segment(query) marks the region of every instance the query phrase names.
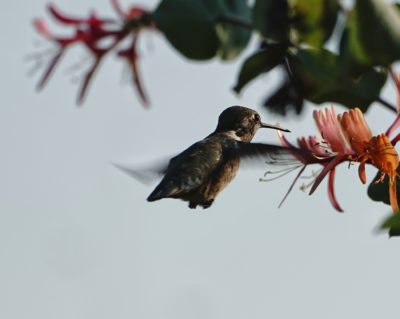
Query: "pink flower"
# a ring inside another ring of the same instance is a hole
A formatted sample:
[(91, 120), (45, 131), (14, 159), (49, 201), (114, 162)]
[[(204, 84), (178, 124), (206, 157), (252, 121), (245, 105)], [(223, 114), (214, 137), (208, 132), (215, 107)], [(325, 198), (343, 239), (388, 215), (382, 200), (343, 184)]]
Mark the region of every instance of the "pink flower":
[[(337, 116), (333, 107), (330, 109), (319, 110), (314, 112), (314, 118), (323, 140), (319, 140), (315, 137), (299, 138), (297, 148), (288, 142), (282, 134), (280, 136), (282, 144), (294, 150), (292, 154), (306, 166), (312, 164), (321, 164), (323, 168), (315, 179), (310, 190), (310, 195), (315, 191), (326, 175), (329, 175), (328, 188), (328, 192), (329, 198), (334, 208), (339, 211), (343, 211), (342, 210), (336, 199), (334, 192), (334, 179), (336, 166), (344, 162), (359, 162), (359, 177), (362, 183), (366, 183), (365, 165), (370, 164), (374, 166), (381, 172), (381, 176), (376, 182), (381, 182), (387, 175), (389, 179), (389, 186), (390, 202), (394, 212), (399, 212), (399, 206), (397, 200), (396, 183), (396, 179), (400, 175), (396, 172), (399, 165), (399, 156), (393, 145), (400, 139), (400, 134), (390, 141), (387, 134), (381, 134), (373, 136), (368, 126), (360, 109), (356, 108)], [(391, 133), (397, 126), (399, 121), (397, 117), (395, 121), (391, 126)], [(297, 175), (295, 182), (299, 177)]]
[(341, 131), (340, 124), (336, 115), (333, 104), (330, 109), (327, 108), (323, 110), (315, 110), (313, 113), (314, 119), (323, 139), (328, 143), (330, 148), (334, 153), (343, 154), (351, 153), (351, 149)]

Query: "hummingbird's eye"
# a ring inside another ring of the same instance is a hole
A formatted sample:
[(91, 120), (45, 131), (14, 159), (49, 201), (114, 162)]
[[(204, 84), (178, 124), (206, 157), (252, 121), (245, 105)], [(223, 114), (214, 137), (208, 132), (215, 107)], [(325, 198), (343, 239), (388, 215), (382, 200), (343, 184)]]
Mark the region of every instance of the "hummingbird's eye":
[(256, 114), (255, 113), (254, 118), (256, 122), (260, 122), (261, 120), (260, 116), (258, 115), (260, 114)]

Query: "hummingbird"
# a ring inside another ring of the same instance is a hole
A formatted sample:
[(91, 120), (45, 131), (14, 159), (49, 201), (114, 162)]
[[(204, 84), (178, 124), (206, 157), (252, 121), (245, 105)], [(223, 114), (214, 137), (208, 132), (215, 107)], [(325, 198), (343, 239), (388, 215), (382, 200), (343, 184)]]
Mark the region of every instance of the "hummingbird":
[[(218, 195), (234, 178), (238, 170), (242, 158), (264, 157), (272, 154), (287, 153), (287, 148), (282, 146), (259, 143), (250, 143), (259, 128), (266, 128), (290, 132), (289, 130), (261, 122), (261, 117), (257, 112), (249, 108), (241, 106), (230, 106), (220, 114), (216, 130), (203, 139), (195, 143), (182, 152), (170, 159), (167, 166), (159, 170), (165, 175), (160, 182), (146, 199), (151, 202), (165, 198), (177, 198), (189, 202), (189, 208), (200, 206), (205, 209), (210, 207)], [(135, 172), (119, 167), (135, 176)]]
[[(264, 158), (273, 154), (288, 153), (286, 147), (259, 143), (250, 143), (259, 128), (266, 128), (290, 132), (289, 130), (272, 125), (263, 123), (259, 114), (254, 110), (241, 106), (230, 106), (220, 114), (215, 131), (169, 160), (169, 163), (158, 170), (165, 175), (146, 200), (151, 202), (166, 198), (174, 198), (189, 202), (189, 208), (193, 209), (199, 206), (205, 209), (210, 207), (219, 193), (233, 180), (239, 168), (241, 159), (259, 157)], [(122, 170), (135, 177), (141, 174), (117, 165)]]

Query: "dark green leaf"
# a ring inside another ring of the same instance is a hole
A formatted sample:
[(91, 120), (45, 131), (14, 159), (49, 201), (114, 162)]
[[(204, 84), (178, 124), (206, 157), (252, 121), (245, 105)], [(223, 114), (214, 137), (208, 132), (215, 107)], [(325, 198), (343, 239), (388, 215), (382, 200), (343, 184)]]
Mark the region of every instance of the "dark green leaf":
[(386, 1), (380, 0), (357, 0), (355, 7), (348, 21), (348, 37), (346, 40), (346, 44), (342, 46), (345, 65), (351, 67), (352, 64), (359, 68), (359, 66), (373, 66), (377, 65), (386, 66), (392, 63), (400, 58), (400, 14), (397, 8)]
[(285, 116), (289, 110), (293, 110), (297, 115), (300, 114), (303, 108), (304, 100), (302, 95), (295, 86), (288, 78), (277, 91), (273, 95), (266, 99), (263, 105), (270, 111), (277, 114)]
[(269, 45), (264, 49), (257, 52), (248, 58), (246, 60), (242, 66), (239, 75), (237, 83), (233, 89), (239, 94), (243, 87), (251, 81), (263, 73), (267, 72), (282, 62), (285, 52), (285, 48), (280, 45)]
[[(371, 182), (368, 188), (368, 196), (373, 200), (382, 202), (388, 205), (390, 205), (389, 198), (389, 191), (388, 178), (385, 178), (383, 182), (377, 183)], [(400, 190), (400, 183), (399, 179), (396, 179), (396, 186), (397, 190)], [(381, 175), (379, 171), (374, 179), (374, 181), (378, 179), (379, 179), (380, 175)], [(398, 192), (398, 196), (397, 197), (399, 203), (400, 201), (400, 192)], [(400, 168), (398, 168), (397, 171), (400, 175)]]
[[(339, 58), (344, 71), (350, 76), (359, 76), (369, 68), (371, 67), (367, 57), (365, 57), (363, 50), (359, 45), (359, 42), (354, 40), (350, 40), (350, 28), (348, 25), (343, 31), (340, 41), (339, 48)], [(351, 24), (351, 19), (350, 17), (348, 24)]]
[[(252, 31), (250, 27), (248, 28), (242, 26), (238, 26), (228, 22), (220, 22), (216, 24), (216, 29), (220, 44), (218, 54), (223, 60), (230, 60), (236, 58), (243, 50), (247, 45), (250, 39)], [(221, 9), (219, 15), (219, 21), (224, 21), (224, 18), (233, 18), (246, 23), (251, 27), (251, 9), (245, 0), (221, 0)]]
[(152, 19), (170, 42), (178, 51), (188, 58), (198, 60), (204, 60), (212, 58), (216, 55), (220, 45), (215, 26), (216, 19), (220, 11), (220, 3), (216, 0), (163, 0), (152, 14)]
[(338, 56), (327, 50), (323, 49), (295, 49), (290, 52), (288, 59), (296, 84), (300, 86), (305, 98), (315, 103), (336, 102), (349, 107), (358, 107), (364, 111), (366, 111), (369, 105), (379, 97), (379, 93), (385, 82), (387, 77), (386, 72), (380, 70), (370, 69), (360, 77), (356, 79), (349, 78), (349, 75), (343, 73)]
[(400, 214), (393, 214), (385, 220), (380, 227), (380, 229), (385, 230), (389, 229), (389, 236), (393, 237), (400, 236)]
[(339, 10), (338, 0), (296, 0), (291, 2), (292, 19), (294, 22), (292, 26), (293, 32), (297, 43), (305, 43), (317, 47), (321, 47), (328, 39), (331, 35), (335, 26), (337, 17)]
[(267, 40), (271, 40), (284, 43), (288, 42), (290, 20), (289, 19), (289, 8), (287, 0), (256, 0), (253, 10), (253, 20), (254, 28), (261, 33), (262, 36)]

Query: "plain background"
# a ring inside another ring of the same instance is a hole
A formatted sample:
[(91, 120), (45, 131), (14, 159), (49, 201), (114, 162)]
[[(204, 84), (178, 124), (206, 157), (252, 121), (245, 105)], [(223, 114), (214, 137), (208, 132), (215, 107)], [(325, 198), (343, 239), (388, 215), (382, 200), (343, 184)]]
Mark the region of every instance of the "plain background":
[[(387, 317), (397, 312), (400, 259), (397, 240), (376, 232), (376, 227), (390, 212), (390, 207), (371, 201), (366, 194), (366, 188), (358, 179), (356, 165), (348, 169), (345, 164), (337, 171), (336, 192), (345, 213), (340, 215), (329, 205), (325, 181), (311, 197), (295, 188), (281, 209), (277, 207), (295, 174), (270, 183), (259, 183), (258, 178), (268, 169), (243, 170), (209, 210), (189, 210), (184, 202), (170, 199), (148, 204), (145, 199), (155, 185), (142, 185), (114, 168), (109, 161), (136, 165), (175, 154), (214, 130), (219, 112), (228, 106), (238, 104), (258, 109), (266, 123), (279, 123), (292, 130), (291, 139), (316, 132), (312, 117), (313, 106), (308, 105), (301, 117), (281, 118), (265, 112), (260, 106), (263, 98), (279, 84), (278, 72), (254, 81), (239, 98), (230, 89), (234, 84), (241, 62), (251, 49), (234, 63), (209, 62), (193, 63), (180, 56), (158, 33), (142, 34), (140, 69), (152, 104), (150, 109), (142, 108), (129, 83), (121, 86), (122, 64), (113, 57), (108, 58), (95, 78), (84, 106), (77, 109), (75, 102), (77, 87), (70, 80), (83, 73), (82, 69), (71, 73), (67, 68), (82, 60), (83, 50), (71, 51), (42, 93), (34, 91), (39, 73), (32, 77), (26, 76), (32, 65), (23, 58), (27, 55), (49, 47), (31, 28), (33, 17), (45, 16), (45, 0), (1, 2), (2, 47), (0, 51), (1, 112), (0, 117), (0, 317), (9, 319), (36, 318), (96, 318), (186, 319), (231, 318), (372, 318)], [(113, 14), (108, 1), (77, 1), (58, 0), (57, 4), (64, 12), (87, 14), (92, 7), (104, 16)], [(394, 116), (376, 104), (366, 116), (374, 133), (384, 132)], [(264, 130), (257, 134), (257, 141), (277, 141), (274, 132)], [(383, 94), (387, 100), (396, 101), (393, 89), (389, 85)], [(375, 169), (368, 168), (368, 181), (375, 175)], [(151, 8), (157, 1), (141, 2)]]

